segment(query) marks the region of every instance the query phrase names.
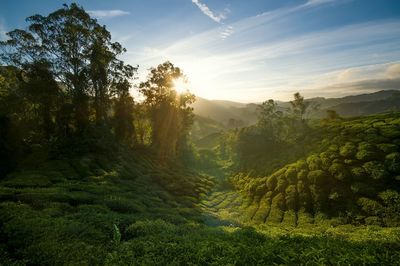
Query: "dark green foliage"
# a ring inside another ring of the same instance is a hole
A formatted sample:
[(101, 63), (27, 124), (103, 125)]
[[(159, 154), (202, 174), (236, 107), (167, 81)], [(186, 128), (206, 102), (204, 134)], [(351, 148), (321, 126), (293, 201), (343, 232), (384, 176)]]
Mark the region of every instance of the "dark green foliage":
[(312, 171), (317, 170), (322, 168), (322, 163), (321, 159), (317, 156), (316, 155), (312, 155), (307, 158), (307, 160), (308, 168)]
[(347, 142), (345, 145), (340, 148), (340, 155), (346, 158), (350, 158), (354, 157), (354, 156), (357, 152), (357, 146), (350, 142)]
[(373, 160), (379, 158), (378, 153), (374, 145), (366, 142), (363, 142), (358, 145), (358, 151), (356, 155), (356, 158), (359, 160), (364, 161), (368, 161)]
[[(274, 193), (274, 199), (270, 210), (271, 218), (266, 217), (266, 221), (280, 222), (279, 217), (285, 222), (293, 219), (298, 220), (300, 215), (309, 214), (335, 217), (339, 216), (346, 217), (346, 222), (363, 223), (389, 226), (397, 221), (397, 216), (385, 206), (393, 206), (393, 204), (384, 203), (378, 194), (388, 188), (398, 190), (398, 185), (400, 166), (400, 157), (398, 151), (398, 145), (389, 142), (397, 143), (397, 139), (390, 139), (390, 137), (397, 138), (395, 133), (386, 134), (384, 138), (380, 137), (382, 127), (388, 131), (387, 125), (397, 121), (397, 114), (376, 116), (352, 120), (345, 120), (325, 121), (320, 129), (317, 125), (314, 129), (314, 141), (318, 143), (320, 137), (324, 138), (315, 152), (281, 168), (264, 177), (254, 177), (250, 174), (237, 176), (233, 181), (238, 189), (254, 195), (257, 190), (257, 197), (262, 197), (262, 193)], [(244, 184), (253, 189), (247, 190), (242, 189)], [(400, 129), (390, 127), (391, 131)], [(288, 212), (296, 209), (295, 214)], [(278, 204), (285, 201), (286, 205)]]
[(371, 161), (366, 163), (365, 164), (364, 162), (363, 167), (368, 175), (372, 178), (376, 180), (383, 179), (389, 176), (389, 175), (384, 165), (378, 161)]
[(388, 190), (384, 191), (379, 194), (379, 198), (383, 201), (384, 207), (384, 222), (389, 226), (399, 226), (400, 224), (400, 219), (399, 215), (400, 211), (400, 195), (397, 191), (391, 190)]
[(386, 165), (388, 170), (393, 173), (396, 174), (400, 174), (400, 153), (398, 152), (395, 152), (388, 154), (385, 158)]
[(149, 106), (152, 126), (152, 145), (161, 161), (173, 160), (186, 151), (187, 151), (187, 139), (188, 133), (193, 122), (193, 109), (190, 105), (195, 101), (195, 96), (188, 91), (184, 92), (180, 94), (175, 90), (174, 85), (176, 81), (181, 79), (185, 80), (185, 76), (179, 67), (175, 67), (172, 63), (168, 61), (159, 65), (155, 68), (151, 68), (147, 81), (140, 83), (139, 87), (141, 92), (145, 98), (145, 104)]
[(370, 216), (379, 217), (381, 217), (383, 213), (383, 209), (382, 205), (378, 202), (377, 201), (362, 197), (360, 198), (359, 198), (357, 203), (358, 203), (364, 212)]
[(352, 177), (356, 180), (365, 180), (369, 177), (367, 171), (362, 167), (356, 166), (358, 167), (352, 167), (351, 169), (351, 173)]
[[(308, 116), (315, 107), (297, 92), (287, 111), (271, 99), (258, 106), (258, 123), (246, 128), (241, 120), (229, 119), (230, 132), (220, 132), (198, 141), (205, 149), (196, 151), (189, 138), (194, 118), (192, 104), (196, 98), (190, 92), (178, 93), (174, 84), (179, 79), (186, 80), (181, 69), (168, 62), (151, 69), (147, 80), (138, 86), (145, 99), (144, 103), (136, 104), (129, 92), (136, 69), (117, 58), (126, 50), (118, 43), (112, 42), (110, 33), (78, 5), (70, 4), (46, 16), (35, 15), (27, 19), (27, 29), (9, 31), (7, 40), (0, 42), (1, 53), (0, 84), (0, 265), (255, 265), (342, 264), (346, 265), (399, 264), (399, 228), (381, 228), (376, 226), (400, 226), (400, 196), (398, 183), (400, 179), (400, 120), (397, 114), (386, 114), (362, 118), (342, 119), (333, 111), (328, 111), (327, 118), (320, 121), (309, 120)], [(367, 225), (361, 228), (344, 224)]]
[(346, 166), (340, 163), (334, 163), (329, 167), (329, 171), (332, 176), (337, 179), (342, 181), (347, 179), (351, 176), (350, 175)]

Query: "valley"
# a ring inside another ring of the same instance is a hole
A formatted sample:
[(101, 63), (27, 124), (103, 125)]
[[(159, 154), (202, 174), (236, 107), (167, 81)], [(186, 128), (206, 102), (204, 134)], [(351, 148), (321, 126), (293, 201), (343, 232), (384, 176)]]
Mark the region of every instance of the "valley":
[[(136, 1), (129, 11), (96, 9), (133, 4), (129, 1), (88, 3), (88, 10), (76, 3), (64, 4), (49, 12), (55, 2), (20, 4), (3, 4), (19, 15), (7, 20), (17, 28), (7, 31), (0, 15), (0, 266), (41, 265), (387, 265), (400, 265), (400, 97), (399, 88), (400, 66), (395, 49), (399, 26), (388, 16), (376, 25), (371, 22), (332, 29), (327, 14), (309, 15), (340, 4), (359, 4), (353, 13), (369, 12), (387, 6), (355, 1), (276, 1), (277, 9), (267, 0), (253, 16), (229, 21), (226, 16), (236, 16), (243, 7), (239, 1), (224, 5), (219, 1), (222, 13), (214, 13), (203, 1), (158, 1), (159, 6)], [(320, 18), (318, 22), (290, 25), (285, 18), (299, 12), (305, 14), (300, 20)], [(240, 99), (249, 103), (206, 99), (202, 95)], [(34, 9), (46, 14), (31, 14), (23, 21), (20, 16)], [(194, 28), (193, 23), (205, 18), (213, 20)], [(339, 10), (341, 23), (359, 20), (341, 20), (348, 13)], [(313, 28), (313, 33), (302, 32), (302, 26)], [(316, 26), (329, 28), (329, 33), (317, 30)], [(179, 18), (179, 26), (168, 22)], [(280, 30), (265, 28), (270, 23)], [(256, 48), (254, 38), (263, 44)], [(328, 95), (346, 95), (342, 97), (321, 97)]]

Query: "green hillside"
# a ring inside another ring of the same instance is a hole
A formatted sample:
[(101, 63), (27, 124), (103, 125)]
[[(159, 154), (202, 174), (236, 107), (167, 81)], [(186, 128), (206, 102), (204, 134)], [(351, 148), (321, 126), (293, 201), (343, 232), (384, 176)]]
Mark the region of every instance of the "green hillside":
[[(108, 155), (92, 155), (39, 162), (36, 155), (35, 166), (15, 172), (0, 182), (0, 222), (1, 226), (0, 263), (4, 265), (52, 265), (56, 264), (75, 265), (145, 265), (186, 264), (209, 265), (246, 264), (300, 264), (307, 260), (313, 264), (328, 264), (339, 261), (344, 264), (367, 264), (382, 263), (395, 265), (400, 258), (399, 249), (400, 231), (396, 228), (338, 226), (334, 228), (321, 224), (315, 224), (311, 227), (289, 224), (285, 226), (263, 226), (261, 213), (251, 214), (254, 208), (251, 202), (239, 193), (221, 188), (212, 177), (177, 166), (165, 168), (155, 161), (150, 154), (122, 150)], [(246, 217), (251, 217), (255, 225), (251, 227)]]
[(195, 115), (193, 125), (191, 129), (191, 136), (194, 141), (197, 141), (210, 135), (212, 135), (218, 133), (227, 129), (228, 128), (221, 123), (219, 123), (214, 120), (210, 118), (200, 117), (202, 116)]
[[(319, 107), (317, 111), (310, 112), (309, 116), (316, 118), (324, 118), (326, 110), (334, 110), (339, 114), (346, 117), (369, 115), (377, 114), (392, 111), (396, 111), (400, 110), (400, 102), (397, 90), (383, 90), (375, 92), (338, 98), (329, 98), (319, 97), (306, 99), (306, 101)], [(248, 126), (255, 124), (257, 120), (259, 103), (254, 103), (246, 104), (228, 101), (210, 100), (199, 98), (193, 105), (195, 115), (216, 121), (226, 127), (229, 127), (229, 120), (233, 119), (240, 122), (239, 127)], [(284, 113), (290, 108), (290, 102), (277, 101), (279, 107)]]
[[(337, 224), (368, 224), (392, 226), (399, 226), (400, 222), (399, 212), (400, 202), (400, 115), (396, 113), (339, 121), (324, 121), (313, 124), (312, 135), (307, 141), (311, 143), (305, 156), (299, 154), (298, 159), (282, 167), (278, 167), (270, 174), (262, 176), (249, 172), (239, 172), (230, 179), (240, 193), (227, 194), (234, 208), (228, 208), (226, 211), (242, 221), (254, 223), (283, 223), (297, 226), (306, 223), (330, 222)], [(264, 165), (267, 170), (269, 161), (265, 161)]]
[[(148, 69), (147, 77), (139, 82), (138, 66), (128, 64), (121, 59), (127, 50), (119, 43), (112, 40), (110, 31), (91, 15), (105, 10), (87, 11), (73, 2), (47, 15), (35, 15), (26, 19), (26, 28), (10, 31), (0, 45), (0, 265), (331, 265), (400, 265), (400, 113), (386, 109), (398, 105), (398, 96), (387, 92), (331, 100), (319, 98), (313, 100), (325, 103), (321, 118), (309, 114), (316, 110), (315, 104), (296, 92), (290, 102), (285, 103), (268, 100), (259, 104), (245, 104), (228, 101), (211, 101), (198, 98), (187, 89), (187, 77), (182, 69), (167, 61)], [(345, 110), (347, 115), (389, 111), (378, 115), (343, 118), (340, 113), (328, 109), (328, 102)], [(192, 1), (210, 17), (215, 17), (204, 3)], [(122, 10), (110, 10), (113, 17)], [(304, 8), (315, 5), (307, 2)]]
[(216, 121), (222, 124), (226, 127), (229, 127), (230, 120), (234, 120), (240, 123), (239, 126), (248, 126), (255, 123), (257, 119), (257, 104), (247, 104), (235, 102), (218, 100), (210, 100), (199, 97), (198, 96), (196, 102), (192, 105), (194, 109), (194, 113), (198, 116), (211, 119)]

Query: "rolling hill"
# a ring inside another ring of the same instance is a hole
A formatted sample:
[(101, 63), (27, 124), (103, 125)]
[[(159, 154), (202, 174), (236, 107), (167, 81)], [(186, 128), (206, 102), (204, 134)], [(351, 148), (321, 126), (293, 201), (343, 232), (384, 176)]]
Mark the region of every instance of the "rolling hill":
[[(398, 110), (400, 109), (400, 101), (399, 92), (395, 90), (383, 90), (377, 92), (366, 94), (355, 95), (338, 98), (327, 98), (319, 97), (306, 99), (306, 101), (319, 105), (320, 109), (316, 112), (310, 114), (310, 116), (319, 118), (325, 116), (325, 110), (335, 110), (339, 115), (347, 117), (369, 115)], [(193, 104), (194, 112), (197, 116), (211, 119), (229, 128), (248, 126), (254, 124), (257, 120), (257, 109), (258, 103), (248, 103), (248, 104), (229, 101), (215, 100), (210, 100), (199, 97), (198, 96), (196, 102)], [(278, 107), (284, 110), (290, 107), (290, 102), (277, 101)], [(232, 119), (237, 122), (239, 126), (232, 125)]]

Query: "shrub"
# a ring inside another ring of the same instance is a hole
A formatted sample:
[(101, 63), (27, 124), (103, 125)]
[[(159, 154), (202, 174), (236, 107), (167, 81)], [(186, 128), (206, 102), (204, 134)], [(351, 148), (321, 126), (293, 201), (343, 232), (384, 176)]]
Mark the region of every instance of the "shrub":
[(349, 159), (345, 159), (344, 162), (346, 165), (354, 165), (358, 163), (358, 161), (356, 160)]
[(356, 194), (363, 195), (367, 196), (372, 197), (376, 196), (376, 189), (375, 187), (363, 182), (355, 182), (351, 184), (350, 188), (352, 192)]
[(365, 224), (367, 225), (382, 226), (382, 218), (381, 218), (377, 216), (369, 216), (371, 217), (366, 217), (365, 220)]
[(400, 195), (397, 191), (391, 190), (386, 190), (386, 191), (379, 193), (379, 198), (381, 198), (383, 202), (384, 206), (384, 221), (386, 225), (391, 226), (400, 226)]
[(308, 168), (312, 171), (321, 169), (322, 163), (320, 158), (316, 155), (312, 155), (307, 158), (307, 160)]
[(157, 220), (149, 220), (137, 221), (133, 224), (129, 225), (125, 231), (125, 239), (129, 239), (137, 237), (152, 235), (166, 234), (171, 233), (176, 231), (176, 226), (172, 224), (160, 219), (155, 219)]
[(306, 161), (304, 160), (298, 160), (296, 163), (295, 167), (296, 167), (297, 172), (303, 171), (307, 171), (308, 170), (308, 166)]
[(266, 183), (269, 190), (275, 190), (277, 183), (276, 177), (273, 175), (272, 175), (268, 177)]
[(342, 164), (334, 163), (334, 165), (333, 163), (329, 169), (330, 174), (335, 178), (339, 180), (344, 180), (348, 178), (349, 177), (349, 173), (347, 168)]
[(353, 178), (353, 179), (358, 180), (364, 180), (369, 176), (368, 174), (363, 167), (352, 167), (351, 170), (351, 174)]
[(313, 202), (314, 207), (315, 211), (319, 211), (326, 210), (328, 195), (326, 189), (320, 187), (315, 185), (310, 185), (309, 188), (312, 196)]
[(399, 138), (400, 136), (400, 130), (398, 126), (392, 125), (385, 125), (379, 128), (379, 130), (381, 135), (385, 137), (392, 138)]
[(384, 144), (378, 144), (377, 147), (382, 151), (387, 154), (388, 153), (390, 153), (398, 151), (398, 146), (394, 144), (382, 143)]
[(286, 179), (289, 183), (290, 184), (296, 184), (297, 178), (297, 174), (296, 169), (292, 167), (288, 167), (288, 168), (285, 173), (285, 177)]
[(307, 176), (308, 172), (306, 170), (302, 170), (298, 172), (297, 175), (297, 179), (300, 180), (306, 181), (307, 180)]
[(361, 151), (357, 152), (356, 157), (359, 160), (363, 161), (367, 161), (374, 160), (377, 156), (377, 154), (375, 152), (366, 150), (359, 150)]
[(286, 179), (284, 176), (279, 176), (277, 181), (277, 185), (275, 189), (275, 191), (280, 192), (284, 192), (288, 184), (288, 183)]
[(321, 160), (322, 164), (322, 168), (325, 170), (329, 170), (328, 169), (334, 160), (338, 159), (339, 157), (337, 153), (332, 151), (325, 151), (327, 152), (322, 152), (320, 155)]
[(315, 171), (310, 171), (308, 174), (308, 179), (311, 183), (319, 185), (322, 185), (327, 182), (328, 177), (327, 176), (325, 172), (321, 170), (313, 170)]
[(287, 209), (294, 210), (296, 209), (296, 205), (298, 200), (297, 199), (297, 195), (296, 186), (294, 185), (290, 185), (286, 188), (285, 192), (286, 198), (286, 203)]
[(356, 155), (356, 157), (358, 160), (365, 161), (370, 161), (375, 159), (379, 157), (379, 155), (376, 151), (375, 146), (369, 143), (363, 142), (359, 144), (358, 151)]
[(21, 188), (32, 187), (48, 187), (52, 185), (51, 178), (42, 174), (36, 173), (36, 171), (27, 171), (25, 172), (20, 172), (9, 175), (9, 177), (2, 183), (6, 186), (11, 187)]
[(372, 161), (370, 162), (364, 163), (363, 166), (364, 169), (373, 179), (378, 180), (388, 177), (388, 173), (385, 168), (383, 164), (377, 161)]
[(360, 198), (359, 198), (357, 202), (358, 204), (364, 212), (370, 216), (381, 216), (383, 211), (383, 207), (381, 204), (374, 200), (368, 198), (362, 197)]
[(278, 193), (272, 200), (272, 207), (275, 208), (280, 209), (278, 210), (284, 211), (285, 209), (285, 198), (283, 194), (284, 193)]
[(400, 153), (398, 152), (393, 152), (395, 153), (391, 153), (386, 156), (385, 161), (387, 168), (390, 172), (397, 174), (400, 174)]
[(340, 155), (346, 158), (352, 158), (357, 152), (357, 148), (353, 143), (349, 142), (348, 141), (345, 145), (340, 148)]
[(85, 178), (83, 177), (93, 176), (93, 174), (91, 170), (90, 165), (91, 160), (89, 158), (85, 157), (80, 159), (75, 159), (71, 161), (73, 167), (80, 177)]
[(254, 195), (260, 197), (264, 195), (268, 190), (268, 188), (266, 184), (265, 183), (265, 182), (257, 186), (255, 191)]

